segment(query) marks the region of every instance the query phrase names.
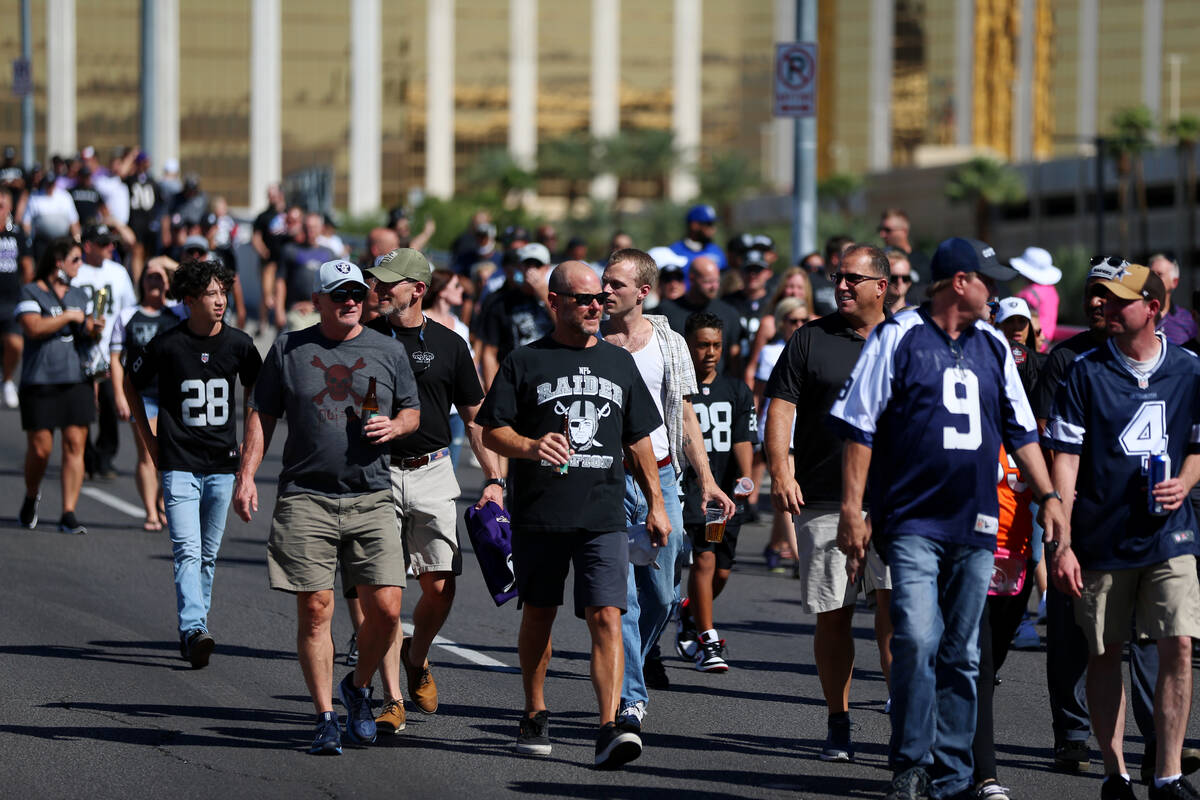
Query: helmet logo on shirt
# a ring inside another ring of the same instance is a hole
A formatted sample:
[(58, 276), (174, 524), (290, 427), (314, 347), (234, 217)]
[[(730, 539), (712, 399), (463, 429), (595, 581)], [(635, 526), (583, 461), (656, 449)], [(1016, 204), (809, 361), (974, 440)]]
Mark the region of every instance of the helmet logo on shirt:
[(558, 415), (567, 415), (569, 423), (570, 444), (574, 450), (582, 452), (602, 445), (594, 437), (598, 430), (600, 421), (611, 414), (611, 404), (606, 402), (599, 408), (592, 400), (576, 400), (568, 404), (556, 401), (555, 410)]
[(321, 404), (327, 395), (333, 400), (340, 402), (346, 400), (348, 396), (352, 397), (356, 403), (361, 404), (363, 397), (352, 390), (353, 372), (366, 366), (365, 361), (360, 357), (354, 365), (349, 367), (341, 364), (336, 364), (328, 367), (324, 365), (318, 356), (314, 356), (311, 365), (324, 371), (325, 386), (313, 399), (314, 404)]
[(209, 363), (209, 353), (206, 352), (201, 354), (201, 362), (205, 364)]

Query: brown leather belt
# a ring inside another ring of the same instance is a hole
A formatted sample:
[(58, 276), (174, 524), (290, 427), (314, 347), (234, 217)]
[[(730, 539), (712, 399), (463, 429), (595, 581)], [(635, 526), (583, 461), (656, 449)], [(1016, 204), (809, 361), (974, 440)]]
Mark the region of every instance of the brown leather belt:
[(421, 456), (401, 459), (397, 466), (401, 469), (407, 470), (419, 468), (436, 461), (449, 456), (451, 450), (447, 447)]

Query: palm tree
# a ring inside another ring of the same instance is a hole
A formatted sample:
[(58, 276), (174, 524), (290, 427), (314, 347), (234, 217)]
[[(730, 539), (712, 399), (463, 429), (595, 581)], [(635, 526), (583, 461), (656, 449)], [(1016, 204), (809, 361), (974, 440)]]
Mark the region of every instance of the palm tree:
[(833, 204), (843, 219), (849, 220), (851, 216), (850, 202), (863, 186), (863, 178), (859, 175), (848, 173), (835, 173), (819, 182), (817, 189), (819, 198)]
[(734, 151), (716, 153), (698, 175), (700, 196), (715, 206), (722, 224), (728, 231), (732, 224), (733, 205), (747, 192), (759, 186), (761, 182), (760, 176), (748, 157), (742, 153)]
[(538, 151), (538, 177), (561, 180), (567, 182), (568, 215), (572, 210), (580, 194), (579, 185), (590, 181), (596, 177), (599, 172), (599, 156), (597, 139), (586, 132), (574, 132), (562, 137), (540, 143)]
[(1168, 135), (1176, 140), (1177, 156), (1183, 172), (1186, 197), (1183, 204), (1186, 214), (1185, 230), (1186, 246), (1179, 255), (1185, 266), (1190, 266), (1193, 260), (1191, 256), (1195, 247), (1195, 225), (1197, 182), (1196, 151), (1197, 145), (1200, 140), (1200, 117), (1190, 114), (1182, 116), (1167, 125), (1166, 131)]
[(657, 183), (659, 199), (664, 200), (668, 198), (670, 173), (679, 164), (681, 156), (675, 143), (673, 130), (665, 129), (630, 129), (619, 133), (603, 142), (602, 147), (608, 170), (618, 176), (618, 201), (622, 193), (621, 182), (628, 180), (653, 180)]
[(1143, 106), (1117, 110), (1110, 120), (1114, 132), (1112, 136), (1105, 139), (1107, 153), (1115, 159), (1118, 173), (1118, 199), (1121, 210), (1120, 235), (1123, 256), (1129, 258), (1128, 199), (1131, 175), (1139, 212), (1139, 231), (1142, 253), (1148, 252), (1148, 227), (1143, 166), (1141, 155), (1151, 145), (1149, 134), (1155, 127), (1153, 117), (1149, 109)]
[(990, 223), (993, 207), (1021, 202), (1027, 195), (1026, 186), (1020, 173), (995, 159), (984, 157), (976, 157), (956, 168), (948, 178), (945, 188), (946, 197), (954, 203), (970, 203), (974, 209), (976, 239), (988, 241), (990, 234)]
[(466, 171), (465, 177), (469, 185), (480, 190), (494, 192), (505, 207), (512, 207), (520, 204), (520, 196), (516, 197), (516, 203), (512, 202), (514, 194), (536, 187), (536, 177), (516, 162), (506, 148), (492, 148), (481, 153)]

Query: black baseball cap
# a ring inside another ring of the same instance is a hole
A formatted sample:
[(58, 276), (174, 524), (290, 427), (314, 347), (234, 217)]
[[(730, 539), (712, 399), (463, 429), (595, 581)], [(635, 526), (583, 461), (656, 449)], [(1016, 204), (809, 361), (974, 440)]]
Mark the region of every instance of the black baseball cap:
[(977, 272), (996, 281), (1007, 281), (1017, 277), (1017, 271), (1001, 264), (997, 260), (994, 248), (979, 240), (960, 237), (954, 237), (941, 241), (931, 260), (932, 281), (937, 281), (950, 278), (959, 272)]
[(104, 224), (90, 224), (84, 230), (82, 236), (82, 241), (105, 245), (113, 243), (115, 238), (110, 228)]

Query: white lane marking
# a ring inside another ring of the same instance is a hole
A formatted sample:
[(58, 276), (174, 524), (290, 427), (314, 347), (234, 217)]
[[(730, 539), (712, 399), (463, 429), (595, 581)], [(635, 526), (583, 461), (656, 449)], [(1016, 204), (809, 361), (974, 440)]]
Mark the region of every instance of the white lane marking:
[[(455, 643), (439, 635), (433, 639), (433, 644), (461, 658), (490, 670), (511, 673), (520, 673), (519, 668), (510, 666), (488, 656)], [(404, 623), (403, 628), (406, 634), (412, 635), (413, 628), (410, 623)]]
[(125, 514), (135, 518), (143, 518), (145, 514), (144, 509), (127, 502), (116, 496), (97, 488), (85, 486), (80, 490), (82, 494)]

